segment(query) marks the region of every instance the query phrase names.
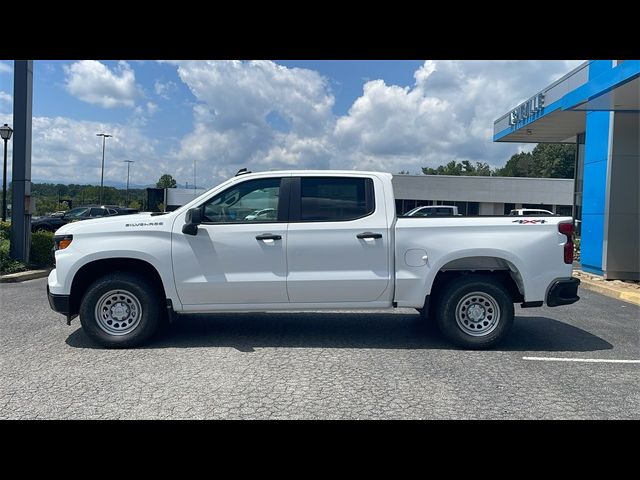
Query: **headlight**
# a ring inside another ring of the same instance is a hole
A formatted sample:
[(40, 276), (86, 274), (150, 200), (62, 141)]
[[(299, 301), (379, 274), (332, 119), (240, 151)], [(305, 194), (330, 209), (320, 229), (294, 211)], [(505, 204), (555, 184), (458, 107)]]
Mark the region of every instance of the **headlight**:
[(58, 235), (54, 236), (54, 251), (61, 250), (67, 248), (71, 243), (73, 239), (73, 235)]

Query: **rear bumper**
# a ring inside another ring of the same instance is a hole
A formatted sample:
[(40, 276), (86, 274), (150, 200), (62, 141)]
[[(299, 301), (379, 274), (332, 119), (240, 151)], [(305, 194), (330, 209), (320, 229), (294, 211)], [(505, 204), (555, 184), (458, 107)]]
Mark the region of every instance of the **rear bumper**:
[(548, 291), (546, 301), (547, 306), (552, 307), (576, 303), (580, 298), (577, 294), (578, 287), (580, 283), (580, 280), (576, 278), (569, 278), (567, 279), (562, 279), (554, 281)]

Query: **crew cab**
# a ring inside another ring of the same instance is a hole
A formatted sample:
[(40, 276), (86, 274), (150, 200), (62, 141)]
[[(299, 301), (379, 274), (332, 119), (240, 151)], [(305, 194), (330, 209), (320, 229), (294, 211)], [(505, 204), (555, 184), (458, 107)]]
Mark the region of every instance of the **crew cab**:
[[(237, 175), (171, 213), (117, 216), (65, 225), (55, 233), (55, 269), (49, 274), (47, 289), (50, 306), (67, 317), (68, 324), (77, 314), (88, 337), (106, 347), (133, 347), (147, 342), (161, 325), (185, 314), (242, 311), (399, 308), (415, 308), (425, 320), (435, 320), (445, 337), (459, 347), (477, 349), (494, 347), (505, 337), (514, 320), (514, 302), (529, 307), (566, 305), (576, 302), (579, 280), (572, 278), (572, 217), (521, 218), (507, 217), (397, 217), (391, 173), (340, 171), (272, 171)], [(273, 208), (271, 215), (255, 214)]]

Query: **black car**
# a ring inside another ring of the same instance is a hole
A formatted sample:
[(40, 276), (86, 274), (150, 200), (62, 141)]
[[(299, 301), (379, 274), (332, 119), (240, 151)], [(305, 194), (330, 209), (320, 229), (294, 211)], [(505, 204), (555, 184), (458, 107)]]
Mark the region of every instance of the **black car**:
[(84, 207), (77, 207), (66, 212), (61, 216), (57, 214), (45, 216), (32, 221), (31, 226), (31, 231), (34, 232), (43, 230), (45, 231), (54, 232), (59, 228), (64, 225), (71, 222), (93, 218), (98, 218), (108, 216), (122, 215), (138, 213), (137, 209), (114, 206), (89, 205)]

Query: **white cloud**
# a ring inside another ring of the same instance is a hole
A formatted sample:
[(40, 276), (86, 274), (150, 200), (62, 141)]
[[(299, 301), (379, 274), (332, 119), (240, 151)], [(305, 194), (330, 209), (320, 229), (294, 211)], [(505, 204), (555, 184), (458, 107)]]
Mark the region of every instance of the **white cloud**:
[(0, 110), (4, 111), (6, 107), (10, 112), (12, 109), (12, 103), (13, 99), (12, 95), (2, 91), (0, 91)]
[(158, 110), (158, 106), (154, 102), (148, 101), (146, 104), (146, 110), (148, 115), (151, 116), (155, 114)]
[(414, 73), (415, 85), (403, 88), (393, 85), (387, 85), (381, 80), (370, 81), (364, 85), (363, 94), (353, 104), (347, 115), (337, 119), (333, 137), (338, 150), (343, 154), (343, 160), (335, 159), (345, 167), (361, 169), (379, 169), (396, 172), (403, 168), (418, 173), (424, 165), (434, 167), (454, 160), (459, 161), (486, 162), (494, 166), (502, 166), (512, 153), (516, 153), (518, 146), (511, 144), (497, 144), (492, 141), (494, 120), (509, 109), (562, 75), (580, 62), (542, 61), (427, 61)]
[[(158, 154), (157, 141), (146, 136), (137, 128), (122, 124), (75, 120), (63, 117), (43, 117), (35, 116), (32, 125), (32, 180), (40, 181), (99, 184), (100, 180), (102, 153), (102, 138), (95, 135), (101, 131), (114, 136), (106, 139), (104, 181), (126, 182), (126, 165), (122, 160), (135, 160), (135, 166), (132, 170), (131, 182), (136, 183), (151, 183), (157, 181), (160, 170), (172, 171), (171, 161)], [(3, 113), (0, 117), (0, 122), (5, 123), (12, 117)]]
[(134, 108), (133, 113), (130, 120), (132, 126), (137, 127), (145, 127), (148, 123), (149, 119), (156, 114), (159, 109), (156, 103), (151, 101), (147, 101), (145, 105), (139, 105)]
[[(512, 144), (497, 144), (492, 141), (493, 121), (509, 109), (576, 66), (580, 62), (546, 61), (426, 61), (414, 74), (415, 84), (409, 87), (390, 85), (379, 79), (365, 82), (361, 96), (354, 101), (347, 114), (337, 118), (332, 113), (334, 98), (327, 80), (313, 70), (287, 68), (268, 61), (249, 62), (189, 61), (176, 63), (179, 76), (200, 103), (194, 107), (194, 129), (182, 139), (180, 148), (174, 153), (177, 162), (184, 162), (186, 171), (191, 171), (194, 158), (207, 184), (213, 184), (244, 166), (258, 170), (277, 168), (325, 168), (370, 169), (396, 172), (403, 169), (418, 173), (425, 166), (437, 166), (453, 160), (467, 160), (501, 166), (520, 146)], [(274, 113), (288, 125), (284, 132), (268, 123)]]
[(4, 62), (0, 61), (0, 74), (5, 73), (13, 73), (13, 69), (12, 65)]
[(138, 90), (135, 81), (135, 74), (127, 62), (119, 61), (117, 68), (113, 71), (101, 62), (93, 60), (83, 60), (64, 67), (66, 78), (66, 87), (69, 92), (81, 100), (91, 104), (96, 104), (106, 108), (112, 108), (121, 106), (128, 107), (134, 107), (135, 99), (138, 95)]
[(154, 84), (154, 90), (157, 95), (165, 99), (170, 99), (170, 93), (174, 92), (177, 88), (176, 82), (170, 81), (164, 83), (156, 80)]
[[(296, 68), (290, 69), (268, 61), (186, 61), (176, 62), (178, 74), (199, 102), (194, 108), (194, 130), (183, 138), (179, 150), (175, 152), (176, 159), (183, 162), (189, 171), (194, 160), (205, 168), (197, 168), (202, 173), (202, 183), (211, 185), (243, 167), (247, 167), (261, 170), (280, 167), (291, 168), (292, 164), (314, 166), (321, 164), (329, 167), (324, 138), (332, 129), (334, 100), (325, 78), (314, 71)], [(270, 114), (274, 114), (287, 125), (287, 134), (270, 125)]]
[[(116, 180), (126, 179), (125, 159), (137, 161), (132, 169), (132, 183), (153, 183), (165, 172), (172, 174), (180, 183), (193, 178), (193, 162), (197, 163), (198, 185), (212, 186), (244, 167), (257, 171), (278, 168), (337, 168), (419, 172), (421, 167), (442, 165), (452, 160), (479, 161), (502, 167), (510, 155), (532, 146), (492, 142), (493, 121), (506, 111), (570, 70), (577, 62), (547, 61), (426, 61), (414, 74), (414, 84), (408, 87), (388, 84), (378, 79), (367, 81), (346, 114), (336, 118), (333, 112), (334, 99), (329, 82), (317, 72), (298, 68), (287, 68), (268, 61), (251, 62), (187, 61), (175, 63), (179, 77), (195, 96), (192, 130), (174, 143), (169, 138), (151, 139), (142, 130), (153, 115), (160, 115), (158, 105), (148, 99), (136, 106), (134, 102), (139, 90), (133, 73), (125, 62), (112, 71), (98, 62), (78, 62), (66, 68), (68, 86), (76, 85), (81, 77), (95, 88), (85, 88), (79, 95), (88, 95), (101, 106), (123, 105), (133, 107), (127, 124), (108, 124), (57, 117), (35, 117), (33, 132), (33, 178), (98, 183), (100, 176), (101, 141), (94, 133), (105, 131), (115, 136), (107, 139), (105, 179)], [(172, 90), (159, 87), (157, 81), (153, 89), (159, 97)], [(0, 115), (1, 123), (10, 122), (9, 115)], [(10, 96), (0, 94), (0, 106)]]

